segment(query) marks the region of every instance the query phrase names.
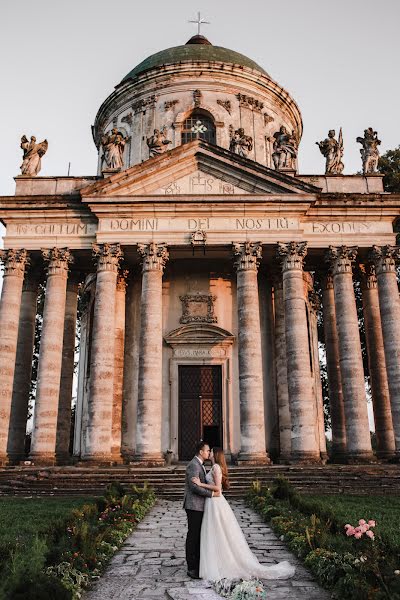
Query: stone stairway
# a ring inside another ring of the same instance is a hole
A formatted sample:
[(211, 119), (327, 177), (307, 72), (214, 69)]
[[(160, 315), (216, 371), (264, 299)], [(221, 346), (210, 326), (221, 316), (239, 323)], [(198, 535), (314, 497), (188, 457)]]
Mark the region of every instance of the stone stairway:
[[(0, 496), (98, 496), (102, 494), (106, 485), (111, 482), (118, 482), (127, 487), (132, 484), (141, 485), (146, 481), (155, 488), (157, 495), (169, 499), (181, 499), (184, 486), (185, 464), (161, 468), (143, 468), (132, 466), (98, 467), (72, 466), (42, 468), (33, 466), (15, 467), (4, 467), (0, 469)], [(298, 490), (304, 493), (314, 493), (335, 494), (344, 493), (360, 495), (367, 494), (396, 495), (400, 494), (400, 465), (376, 464), (372, 465), (361, 465), (294, 466), (279, 465), (255, 467), (233, 466), (229, 467), (231, 487), (226, 496), (242, 498), (253, 482), (257, 480), (264, 484), (270, 484), (275, 477), (282, 475), (289, 479)]]

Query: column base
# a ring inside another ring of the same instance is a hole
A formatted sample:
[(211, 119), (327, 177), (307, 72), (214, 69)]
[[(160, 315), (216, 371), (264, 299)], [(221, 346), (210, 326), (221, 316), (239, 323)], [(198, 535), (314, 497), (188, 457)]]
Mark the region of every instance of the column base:
[(376, 453), (376, 458), (380, 460), (386, 462), (386, 461), (391, 462), (398, 462), (400, 459), (400, 457), (396, 455), (395, 451), (381, 451), (377, 450)]
[(161, 467), (165, 466), (165, 459), (162, 453), (142, 453), (140, 454), (136, 454), (133, 459), (135, 466), (146, 467)]
[(243, 452), (239, 452), (237, 459), (237, 465), (269, 465), (273, 463), (266, 452), (257, 453)]
[(57, 463), (55, 454), (43, 453), (33, 453), (29, 455), (29, 459), (27, 460), (31, 461), (34, 466), (55, 466)]
[(338, 453), (334, 453), (330, 456), (328, 460), (328, 464), (347, 464), (347, 456), (345, 453), (341, 452), (336, 452)]
[(72, 456), (68, 454), (66, 454), (61, 455), (56, 455), (56, 464), (61, 466), (72, 465), (74, 461)]
[(10, 464), (10, 460), (8, 455), (4, 454), (5, 455), (0, 455), (0, 467), (6, 466)]
[(292, 450), (290, 458), (289, 464), (302, 464), (307, 465), (318, 464), (322, 464), (321, 456), (319, 452), (318, 453), (314, 452), (307, 451), (301, 452), (300, 451), (294, 452)]
[(350, 453), (348, 452), (346, 456), (346, 464), (371, 464), (377, 462), (376, 456), (371, 452)]
[(277, 463), (277, 464), (281, 465), (285, 465), (290, 464), (291, 457), (290, 453), (281, 453), (278, 458)]
[(81, 456), (80, 461), (79, 461), (82, 465), (95, 466), (112, 466), (113, 462), (113, 457), (109, 454), (95, 454), (91, 455)]

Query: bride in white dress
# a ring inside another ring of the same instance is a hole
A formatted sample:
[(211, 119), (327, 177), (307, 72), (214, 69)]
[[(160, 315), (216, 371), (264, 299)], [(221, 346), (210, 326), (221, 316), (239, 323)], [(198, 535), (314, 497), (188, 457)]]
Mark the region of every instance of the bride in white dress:
[(200, 561), (199, 576), (205, 580), (212, 581), (223, 579), (248, 579), (252, 578), (269, 579), (285, 579), (294, 576), (295, 569), (287, 560), (274, 565), (261, 565), (250, 549), (242, 531), (229, 504), (223, 495), (221, 491), (229, 488), (228, 474), (224, 455), (222, 449), (215, 447), (209, 456), (214, 465), (207, 475), (205, 485), (197, 477), (191, 480), (198, 486), (221, 492), (219, 497), (206, 498), (204, 513), (201, 530)]

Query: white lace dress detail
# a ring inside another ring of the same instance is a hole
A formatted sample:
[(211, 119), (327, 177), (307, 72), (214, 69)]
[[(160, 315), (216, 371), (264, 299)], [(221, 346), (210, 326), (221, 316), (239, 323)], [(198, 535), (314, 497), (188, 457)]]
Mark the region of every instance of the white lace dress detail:
[[(250, 549), (243, 533), (231, 508), (225, 497), (221, 495), (220, 497), (206, 498), (205, 507), (201, 530), (200, 575), (205, 580), (214, 581), (222, 579), (234, 579), (238, 578), (247, 579), (253, 578), (268, 579), (284, 579), (292, 577), (296, 570), (287, 560), (273, 565), (263, 565), (259, 563), (257, 558)], [(215, 485), (220, 485), (222, 474), (219, 465), (214, 465), (206, 477), (206, 482)]]

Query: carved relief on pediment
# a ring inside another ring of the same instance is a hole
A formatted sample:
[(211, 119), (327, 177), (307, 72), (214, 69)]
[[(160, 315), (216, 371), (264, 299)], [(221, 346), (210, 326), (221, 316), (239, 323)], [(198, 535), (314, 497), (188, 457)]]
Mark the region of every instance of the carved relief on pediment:
[(210, 294), (199, 293), (194, 294), (187, 294), (179, 297), (182, 303), (182, 316), (180, 319), (180, 323), (184, 324), (191, 323), (217, 323), (217, 318), (214, 313), (214, 302), (216, 297)]

